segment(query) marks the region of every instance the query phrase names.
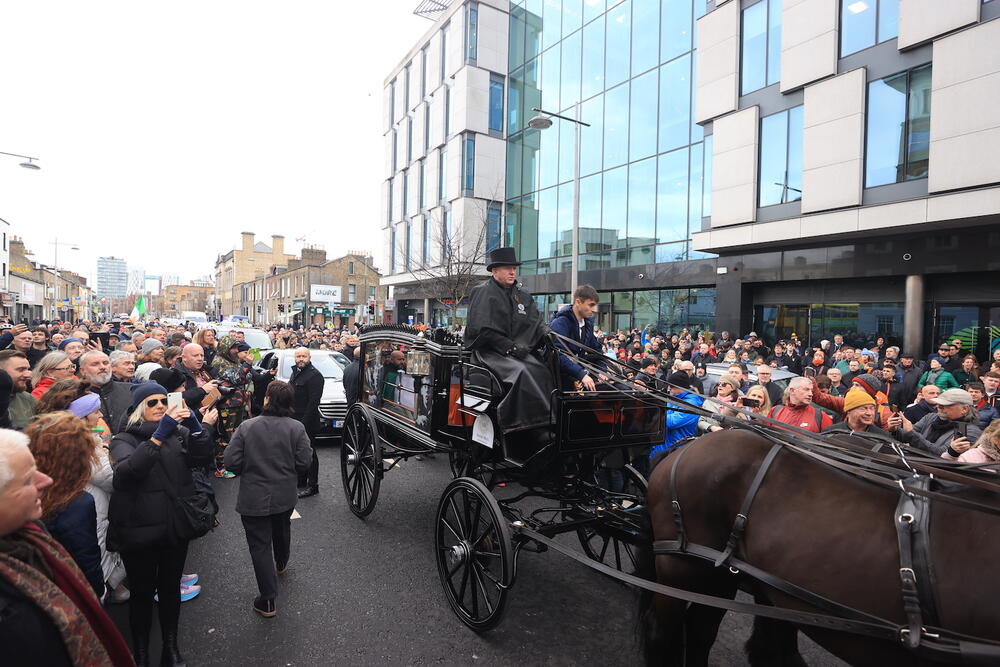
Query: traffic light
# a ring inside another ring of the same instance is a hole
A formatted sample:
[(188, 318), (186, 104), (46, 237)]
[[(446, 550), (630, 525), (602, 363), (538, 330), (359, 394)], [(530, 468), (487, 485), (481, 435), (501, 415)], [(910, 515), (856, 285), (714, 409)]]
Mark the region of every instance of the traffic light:
[(376, 303), (375, 301), (371, 301), (368, 306), (368, 312), (371, 316), (375, 314), (375, 307)]
[(285, 312), (285, 305), (280, 303), (278, 305), (278, 312), (283, 313)]

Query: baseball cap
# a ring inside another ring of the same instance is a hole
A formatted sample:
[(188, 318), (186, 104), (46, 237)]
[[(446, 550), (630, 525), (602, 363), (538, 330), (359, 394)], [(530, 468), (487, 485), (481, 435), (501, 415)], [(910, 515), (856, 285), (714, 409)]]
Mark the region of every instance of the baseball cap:
[(935, 399), (935, 403), (940, 406), (948, 406), (958, 404), (972, 406), (974, 402), (970, 394), (965, 390), (958, 388), (952, 388), (943, 392)]

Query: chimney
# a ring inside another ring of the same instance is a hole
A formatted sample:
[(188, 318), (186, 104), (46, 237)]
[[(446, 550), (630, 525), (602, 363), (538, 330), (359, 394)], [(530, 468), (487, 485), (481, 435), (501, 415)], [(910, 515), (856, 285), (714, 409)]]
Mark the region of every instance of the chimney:
[(272, 235), (272, 253), (276, 261), (283, 259), (284, 251), (284, 237), (280, 235)]
[(245, 252), (252, 252), (254, 247), (255, 241), (255, 236), (253, 232), (242, 232), (242, 250)]
[(326, 253), (325, 249), (319, 248), (303, 247), (301, 255), (302, 265), (319, 266), (326, 262)]

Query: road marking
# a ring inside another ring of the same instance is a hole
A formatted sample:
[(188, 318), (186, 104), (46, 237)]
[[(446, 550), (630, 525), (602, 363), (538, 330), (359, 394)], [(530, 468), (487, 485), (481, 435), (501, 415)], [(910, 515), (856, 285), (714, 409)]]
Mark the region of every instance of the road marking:
[(293, 511), (290, 517), (290, 519), (298, 519), (302, 518), (301, 514), (295, 509), (293, 509)]

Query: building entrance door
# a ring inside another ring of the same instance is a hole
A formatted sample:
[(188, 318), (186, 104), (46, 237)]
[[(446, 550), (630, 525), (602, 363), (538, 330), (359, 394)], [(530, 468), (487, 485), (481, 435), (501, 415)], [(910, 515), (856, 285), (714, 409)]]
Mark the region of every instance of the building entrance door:
[(956, 305), (940, 304), (935, 308), (932, 329), (932, 340), (927, 342), (928, 349), (944, 341), (957, 339), (962, 341), (961, 355), (974, 354), (981, 363), (991, 358), (995, 351), (1000, 349), (1000, 304), (972, 305)]
[(807, 345), (809, 345), (810, 323), (810, 306), (806, 304), (792, 304), (788, 305), (764, 306), (755, 306), (755, 330), (769, 345), (773, 345), (777, 340), (788, 339), (794, 334)]

